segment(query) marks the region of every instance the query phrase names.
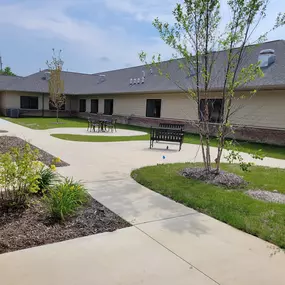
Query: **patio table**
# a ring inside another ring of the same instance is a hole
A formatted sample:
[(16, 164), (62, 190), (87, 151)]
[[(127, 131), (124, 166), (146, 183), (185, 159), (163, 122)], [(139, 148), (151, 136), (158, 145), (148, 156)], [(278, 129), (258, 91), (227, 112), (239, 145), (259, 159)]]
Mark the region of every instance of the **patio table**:
[(101, 126), (101, 130), (102, 132), (106, 131), (106, 127), (107, 123), (111, 122), (109, 121), (111, 120), (101, 119), (100, 118), (99, 122)]

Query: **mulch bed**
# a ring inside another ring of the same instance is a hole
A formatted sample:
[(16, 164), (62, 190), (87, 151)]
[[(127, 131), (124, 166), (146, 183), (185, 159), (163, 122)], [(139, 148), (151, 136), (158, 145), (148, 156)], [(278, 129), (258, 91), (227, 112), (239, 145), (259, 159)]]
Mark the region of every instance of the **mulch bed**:
[(107, 208), (92, 198), (88, 206), (80, 211), (77, 215), (67, 220), (62, 224), (57, 223), (47, 218), (47, 215), (43, 206), (40, 202), (38, 197), (34, 197), (31, 201), (29, 207), (26, 209), (21, 211), (8, 213), (0, 213), (0, 254), (4, 253), (37, 246), (76, 238), (105, 232), (111, 232), (121, 228), (130, 226), (130, 224), (125, 221)]
[[(39, 158), (38, 160), (42, 162), (47, 165), (48, 165), (52, 164), (53, 160), (55, 157), (48, 153), (34, 146), (21, 138), (9, 136), (0, 136), (0, 153), (5, 153), (9, 151), (12, 147), (16, 147), (22, 149), (24, 148), (27, 143), (30, 145), (32, 150), (37, 149), (38, 149), (39, 153)], [(59, 161), (61, 162), (55, 164), (57, 167), (68, 166), (69, 164), (63, 161)]]
[(230, 188), (235, 188), (243, 186), (247, 184), (247, 182), (241, 177), (235, 174), (224, 171), (221, 170), (218, 174), (214, 171), (207, 172), (204, 168), (186, 168), (182, 170), (180, 174), (185, 177), (194, 179), (202, 181), (207, 183)]

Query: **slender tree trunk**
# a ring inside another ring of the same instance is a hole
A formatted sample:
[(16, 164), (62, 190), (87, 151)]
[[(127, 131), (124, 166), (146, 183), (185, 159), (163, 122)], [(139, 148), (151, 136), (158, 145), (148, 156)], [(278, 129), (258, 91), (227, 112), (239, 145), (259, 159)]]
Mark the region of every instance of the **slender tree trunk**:
[(56, 111), (57, 121), (57, 125), (59, 122), (59, 110), (58, 106)]

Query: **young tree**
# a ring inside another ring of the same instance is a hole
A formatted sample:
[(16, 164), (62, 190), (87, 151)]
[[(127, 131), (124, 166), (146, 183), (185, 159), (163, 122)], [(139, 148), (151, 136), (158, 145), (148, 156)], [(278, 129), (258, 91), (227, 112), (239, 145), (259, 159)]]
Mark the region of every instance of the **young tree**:
[(15, 76), (17, 75), (12, 72), (10, 67), (8, 66), (6, 67), (5, 67), (3, 71), (0, 71), (0, 74), (5, 75), (11, 76)]
[[(175, 21), (173, 25), (161, 22), (157, 17), (152, 24), (159, 32), (160, 36), (164, 42), (177, 52), (167, 64), (161, 62), (160, 55), (152, 57), (152, 63), (147, 63), (146, 53), (142, 52), (140, 56), (141, 61), (149, 65), (155, 66), (159, 74), (171, 80), (190, 98), (196, 102), (198, 120), (194, 123), (199, 134), (204, 167), (207, 172), (213, 171), (211, 164), (215, 162), (215, 172), (219, 173), (222, 154), (227, 144), (227, 137), (234, 134), (234, 127), (231, 123), (231, 116), (240, 109), (235, 107), (234, 102), (255, 95), (256, 89), (245, 93), (240, 92), (241, 88), (257, 78), (264, 76), (259, 62), (246, 64), (246, 60), (248, 56), (256, 46), (266, 40), (268, 32), (260, 36), (254, 42), (253, 35), (257, 27), (265, 17), (269, 0), (228, 0), (227, 4), (232, 18), (221, 32), (220, 0), (184, 0), (184, 4), (177, 4), (173, 12)], [(211, 121), (211, 114), (218, 101), (222, 102), (221, 111), (216, 118), (215, 125), (216, 140), (218, 140), (218, 150), (216, 158), (212, 160), (210, 149), (210, 141), (213, 134), (213, 125)], [(187, 79), (187, 84), (183, 84), (168, 68), (168, 64), (173, 64), (175, 59), (181, 72), (185, 73)], [(285, 16), (279, 13), (275, 24), (271, 31), (283, 25)], [(218, 96), (213, 97), (213, 90), (216, 86), (217, 79), (223, 86)], [(230, 158), (237, 157), (235, 150)]]
[(54, 48), (53, 50), (53, 54), (51, 62), (47, 61), (46, 63), (50, 72), (48, 81), (49, 87), (49, 100), (56, 110), (56, 120), (58, 124), (59, 114), (59, 110), (64, 106), (66, 101), (66, 97), (64, 93), (64, 81), (62, 80), (61, 73), (64, 62), (61, 58), (61, 49), (58, 54), (56, 54)]

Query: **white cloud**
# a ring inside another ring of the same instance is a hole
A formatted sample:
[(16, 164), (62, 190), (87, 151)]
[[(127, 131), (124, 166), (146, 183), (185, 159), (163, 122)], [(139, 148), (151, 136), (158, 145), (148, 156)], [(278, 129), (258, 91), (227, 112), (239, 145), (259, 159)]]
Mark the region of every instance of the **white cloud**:
[(165, 21), (172, 22), (173, 18), (172, 15), (172, 11), (174, 7), (178, 1), (168, 0), (155, 0), (157, 1), (149, 0), (119, 0), (121, 1), (115, 0), (102, 0), (105, 4), (107, 8), (120, 12), (128, 14), (134, 18), (139, 21), (143, 21), (152, 22), (158, 16), (160, 20)]
[[(55, 43), (62, 40), (68, 43), (71, 49), (77, 56), (89, 57), (92, 71), (97, 71), (97, 64), (102, 66), (102, 57), (108, 57), (109, 59), (107, 68), (125, 67), (126, 63), (133, 64), (139, 64), (138, 53), (142, 50), (146, 50), (151, 53), (163, 50), (166, 56), (171, 54), (163, 42), (158, 43), (156, 39), (139, 39), (133, 40), (132, 38), (123, 27), (104, 25), (103, 29), (95, 23), (85, 21), (72, 18), (66, 14), (66, 9), (71, 6), (79, 3), (79, 2), (62, 1), (60, 6), (56, 6), (44, 3), (43, 5), (34, 7), (26, 7), (24, 3), (11, 5), (5, 5), (1, 7), (0, 18), (0, 23), (15, 26), (27, 35), (27, 39), (31, 36), (31, 32), (37, 33), (37, 37), (48, 38)], [(67, 59), (65, 66), (70, 66), (70, 69), (75, 69)], [(15, 14), (17, 16), (15, 21)]]
[[(108, 17), (103, 26), (99, 21), (96, 17), (88, 21), (83, 19), (73, 17), (67, 12), (69, 8), (83, 7), (86, 4), (97, 12), (101, 9), (107, 8), (109, 12), (117, 15), (122, 18), (126, 17), (133, 20), (136, 25), (142, 24), (151, 27), (151, 23), (154, 18), (158, 16), (161, 20), (170, 22), (173, 20), (171, 12), (176, 1), (170, 0), (83, 0), (38, 1), (32, 0), (27, 0), (14, 4), (2, 5), (0, 12), (0, 22), (1, 26), (14, 27), (18, 33), (24, 34), (27, 40), (33, 42), (34, 37), (47, 40), (55, 46), (60, 48), (60, 43), (64, 42), (65, 49), (62, 54), (69, 54), (69, 58), (65, 58), (65, 66), (72, 70), (77, 70), (83, 72), (95, 72), (101, 69), (106, 69), (121, 68), (127, 65), (133, 65), (140, 64), (138, 57), (138, 53), (143, 50), (151, 55), (159, 52), (165, 60), (171, 56), (172, 50), (157, 37), (152, 35), (141, 37), (136, 33), (135, 37), (130, 33), (127, 26), (114, 26), (114, 24), (109, 24)], [(277, 4), (270, 7), (270, 15), (275, 15), (280, 9)], [(264, 23), (268, 26), (272, 23), (272, 16)], [(282, 37), (281, 31), (274, 34), (274, 38)], [(80, 64), (80, 58), (85, 61), (84, 70)], [(19, 53), (27, 52), (22, 50), (19, 44)], [(109, 61), (101, 61), (105, 57), (109, 58)], [(50, 54), (47, 54), (42, 57), (49, 58)], [(42, 63), (37, 63), (37, 66), (42, 66)], [(267, 28), (263, 25), (260, 30)], [(41, 53), (40, 42), (38, 48)], [(28, 56), (33, 57), (33, 55), (27, 53)], [(272, 0), (276, 4), (278, 0)], [(72, 59), (77, 58), (77, 61)]]

